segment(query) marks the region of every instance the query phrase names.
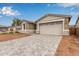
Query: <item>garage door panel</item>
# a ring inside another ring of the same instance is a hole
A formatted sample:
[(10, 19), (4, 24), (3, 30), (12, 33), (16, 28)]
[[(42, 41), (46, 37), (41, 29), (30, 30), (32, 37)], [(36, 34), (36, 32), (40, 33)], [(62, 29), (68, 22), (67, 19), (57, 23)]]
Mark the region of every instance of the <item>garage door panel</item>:
[(50, 34), (61, 35), (63, 30), (63, 22), (51, 22), (53, 23), (48, 23), (40, 24), (40, 34)]

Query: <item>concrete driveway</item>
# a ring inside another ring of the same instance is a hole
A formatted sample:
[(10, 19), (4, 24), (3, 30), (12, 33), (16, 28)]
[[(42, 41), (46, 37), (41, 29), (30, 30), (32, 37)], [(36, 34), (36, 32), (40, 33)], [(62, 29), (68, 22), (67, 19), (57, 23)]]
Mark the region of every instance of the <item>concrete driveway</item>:
[(55, 54), (56, 49), (59, 44), (60, 40), (61, 40), (62, 36), (48, 35), (44, 35), (32, 34), (34, 35), (22, 38), (9, 41), (1, 42), (0, 43), (0, 55), (7, 55), (5, 56), (9, 55), (10, 57), (10, 55), (15, 56), (51, 56)]

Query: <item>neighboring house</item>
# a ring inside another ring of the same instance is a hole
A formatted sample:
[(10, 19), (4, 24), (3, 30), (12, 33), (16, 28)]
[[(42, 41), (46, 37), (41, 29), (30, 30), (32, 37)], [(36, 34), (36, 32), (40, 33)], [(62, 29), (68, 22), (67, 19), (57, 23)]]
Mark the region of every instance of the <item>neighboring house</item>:
[(48, 14), (44, 16), (43, 17), (36, 21), (36, 33), (44, 34), (48, 34), (61, 35), (69, 35), (69, 22), (71, 18), (71, 16), (70, 15), (66, 15), (56, 14)]
[(19, 31), (17, 32), (26, 33), (34, 33), (35, 31), (35, 24), (33, 22), (25, 20), (23, 20), (20, 26), (13, 26), (9, 27), (9, 31), (13, 29), (14, 32)]
[(0, 26), (0, 33), (3, 33), (8, 31), (8, 27), (4, 26)]
[(9, 32), (16, 32), (16, 27), (14, 26), (9, 26), (8, 31)]
[(79, 28), (79, 16), (78, 18), (75, 25), (76, 28)]
[(76, 31), (76, 35), (79, 36), (79, 16), (78, 18), (75, 25)]

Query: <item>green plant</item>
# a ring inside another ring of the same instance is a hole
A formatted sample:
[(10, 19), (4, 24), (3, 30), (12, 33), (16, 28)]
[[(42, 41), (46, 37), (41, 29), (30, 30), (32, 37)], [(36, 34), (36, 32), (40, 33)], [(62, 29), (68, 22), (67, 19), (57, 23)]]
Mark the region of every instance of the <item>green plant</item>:
[(20, 19), (16, 18), (14, 18), (12, 22), (12, 26), (17, 26), (21, 25), (22, 21)]
[(15, 33), (21, 33), (17, 31), (16, 31)]
[(13, 34), (12, 30), (10, 33), (9, 31), (9, 34)]

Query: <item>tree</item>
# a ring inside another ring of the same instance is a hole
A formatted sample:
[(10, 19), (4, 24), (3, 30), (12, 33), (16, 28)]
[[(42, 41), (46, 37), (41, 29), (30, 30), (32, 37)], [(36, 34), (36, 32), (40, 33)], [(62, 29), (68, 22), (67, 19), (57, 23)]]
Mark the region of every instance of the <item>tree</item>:
[(16, 18), (14, 18), (12, 22), (12, 26), (20, 26), (22, 22), (20, 19)]

